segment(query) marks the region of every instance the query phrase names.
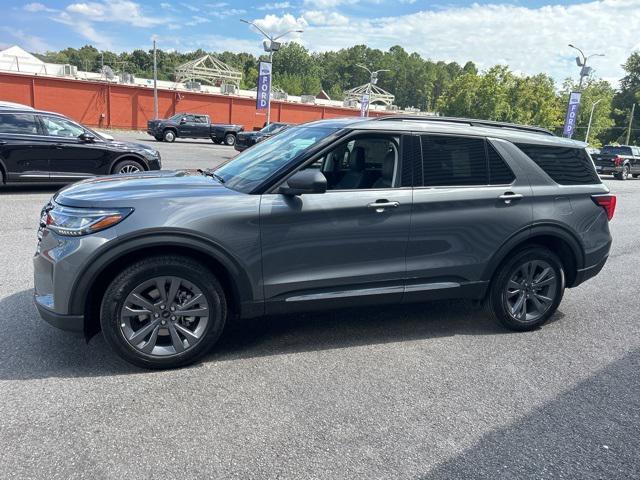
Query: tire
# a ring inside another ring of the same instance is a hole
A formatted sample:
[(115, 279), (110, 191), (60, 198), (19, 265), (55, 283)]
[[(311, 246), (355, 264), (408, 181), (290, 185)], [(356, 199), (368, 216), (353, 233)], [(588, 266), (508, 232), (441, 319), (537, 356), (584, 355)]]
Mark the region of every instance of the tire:
[[(115, 352), (125, 360), (140, 367), (152, 369), (164, 369), (181, 367), (193, 363), (210, 351), (222, 333), (226, 321), (227, 307), (224, 291), (217, 279), (209, 270), (188, 257), (176, 256), (149, 257), (133, 264), (118, 275), (107, 288), (101, 306), (100, 322), (106, 341)], [(188, 317), (179, 315), (181, 303), (191, 312), (206, 313)], [(125, 311), (146, 312), (150, 314), (122, 315)], [(174, 290), (173, 302), (168, 299)], [(175, 280), (179, 280), (177, 290), (174, 286)], [(192, 303), (196, 297), (201, 299)], [(159, 293), (164, 288), (164, 295)]]
[(115, 164), (112, 170), (112, 174), (128, 174), (137, 173), (145, 171), (144, 167), (138, 162), (134, 160), (123, 160)]
[(621, 180), (623, 181), (629, 179), (630, 169), (629, 165), (624, 165), (623, 168), (622, 172), (619, 173), (614, 175), (616, 179)]
[(153, 137), (158, 141), (162, 142), (164, 139), (162, 135), (157, 135)]
[(3, 171), (0, 168), (0, 186), (5, 184), (5, 180)]
[[(562, 264), (559, 258), (547, 248), (540, 246), (530, 246), (516, 252), (500, 266), (494, 274), (485, 303), (485, 308), (490, 317), (497, 321), (508, 329), (516, 331), (528, 331), (536, 329), (545, 323), (556, 311), (563, 297), (565, 286), (565, 276)], [(536, 278), (542, 286), (536, 287)], [(534, 266), (532, 271), (529, 266)], [(519, 301), (522, 306), (518, 307)]]
[(171, 143), (175, 141), (176, 137), (176, 133), (172, 130), (168, 129), (163, 132), (163, 137), (164, 141)]
[(639, 177), (640, 175), (640, 174), (634, 174), (631, 176), (635, 179)]
[(232, 133), (227, 133), (224, 138), (224, 141), (225, 145), (230, 146), (231, 146), (235, 145), (236, 139), (236, 135)]

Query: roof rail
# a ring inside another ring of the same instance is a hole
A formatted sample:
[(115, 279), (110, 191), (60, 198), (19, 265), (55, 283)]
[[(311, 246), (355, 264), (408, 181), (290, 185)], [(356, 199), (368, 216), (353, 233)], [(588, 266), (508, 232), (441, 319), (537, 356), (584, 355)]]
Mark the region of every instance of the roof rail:
[(472, 126), (476, 126), (511, 129), (554, 136), (556, 135), (549, 130), (541, 127), (525, 125), (521, 125), (503, 122), (452, 117), (426, 116), (406, 115), (387, 115), (375, 118), (378, 121), (388, 121), (392, 120), (407, 121), (422, 121), (433, 122), (456, 123)]

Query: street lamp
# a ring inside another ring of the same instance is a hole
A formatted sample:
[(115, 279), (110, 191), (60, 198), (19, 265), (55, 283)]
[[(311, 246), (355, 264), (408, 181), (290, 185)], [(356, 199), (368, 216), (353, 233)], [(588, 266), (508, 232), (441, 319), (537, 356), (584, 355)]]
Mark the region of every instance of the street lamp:
[(370, 74), (370, 80), (368, 84), (366, 93), (367, 97), (367, 103), (366, 116), (369, 117), (369, 110), (371, 102), (371, 93), (372, 85), (377, 84), (378, 78), (378, 74), (381, 72), (389, 72), (392, 70), (386, 69), (381, 69), (374, 71), (372, 71), (367, 67), (361, 64), (356, 64), (356, 66), (365, 70)]
[(605, 55), (601, 53), (597, 53), (586, 56), (583, 51), (579, 48), (571, 44), (567, 45), (576, 50), (580, 53), (580, 57), (576, 57), (577, 66), (581, 67), (580, 74), (580, 78), (579, 85), (578, 89), (581, 90), (582, 88), (583, 79), (591, 74), (592, 68), (587, 66), (587, 61), (591, 58), (597, 56), (604, 57)]
[[(267, 33), (255, 23), (241, 18), (240, 21), (254, 27), (267, 39), (263, 41), (264, 50), (269, 53), (269, 62), (272, 63), (273, 54), (281, 48), (281, 42), (276, 41), (291, 33), (303, 33), (303, 30), (299, 29), (293, 29), (276, 36), (271, 35)], [(270, 125), (271, 101), (271, 82), (270, 82), (267, 112), (267, 119), (266, 124)]]
[(593, 116), (596, 105), (602, 101), (602, 98), (592, 103), (592, 106), (589, 119), (588, 126), (585, 137), (585, 143), (588, 143), (588, 139), (591, 127), (592, 121)]

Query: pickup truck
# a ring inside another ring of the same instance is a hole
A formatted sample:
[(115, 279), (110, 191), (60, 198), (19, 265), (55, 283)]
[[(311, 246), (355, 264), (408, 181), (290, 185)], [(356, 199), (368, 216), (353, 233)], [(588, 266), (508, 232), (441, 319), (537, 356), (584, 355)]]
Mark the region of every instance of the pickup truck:
[(598, 174), (612, 174), (616, 179), (625, 180), (631, 175), (636, 179), (640, 174), (640, 147), (623, 145), (618, 146), (614, 145), (607, 145), (602, 148), (599, 154), (592, 155)]
[(212, 124), (208, 115), (188, 113), (178, 113), (167, 119), (154, 120), (148, 121), (147, 128), (147, 133), (151, 135), (158, 141), (174, 142), (176, 138), (209, 138), (215, 143), (219, 144), (223, 143), (229, 146), (233, 146), (236, 141), (237, 134), (243, 130), (243, 126), (230, 124)]

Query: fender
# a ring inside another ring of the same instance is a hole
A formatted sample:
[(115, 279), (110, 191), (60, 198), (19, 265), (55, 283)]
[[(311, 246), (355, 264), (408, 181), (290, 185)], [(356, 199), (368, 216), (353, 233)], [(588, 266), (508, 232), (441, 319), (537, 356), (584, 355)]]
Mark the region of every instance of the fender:
[(222, 264), (229, 274), (234, 293), (241, 303), (254, 301), (251, 282), (237, 260), (219, 245), (211, 240), (188, 231), (159, 229), (151, 229), (120, 237), (107, 243), (96, 250), (81, 273), (77, 277), (71, 290), (69, 309), (71, 314), (83, 315), (85, 308), (85, 302), (90, 289), (100, 274), (108, 267), (124, 255), (151, 247), (184, 247), (197, 251)]
[(140, 155), (133, 152), (125, 152), (120, 155), (110, 162), (109, 167), (109, 172), (111, 172), (116, 164), (118, 162), (125, 158), (133, 157), (139, 161), (142, 165), (145, 171), (149, 171), (149, 166), (147, 161)]
[(490, 260), (482, 275), (482, 280), (490, 281), (496, 269), (514, 248), (532, 238), (537, 236), (544, 235), (558, 238), (566, 242), (570, 247), (574, 254), (576, 261), (576, 268), (580, 269), (584, 267), (584, 249), (581, 242), (575, 234), (562, 225), (551, 222), (538, 222), (527, 228), (516, 233), (507, 240), (497, 251)]

